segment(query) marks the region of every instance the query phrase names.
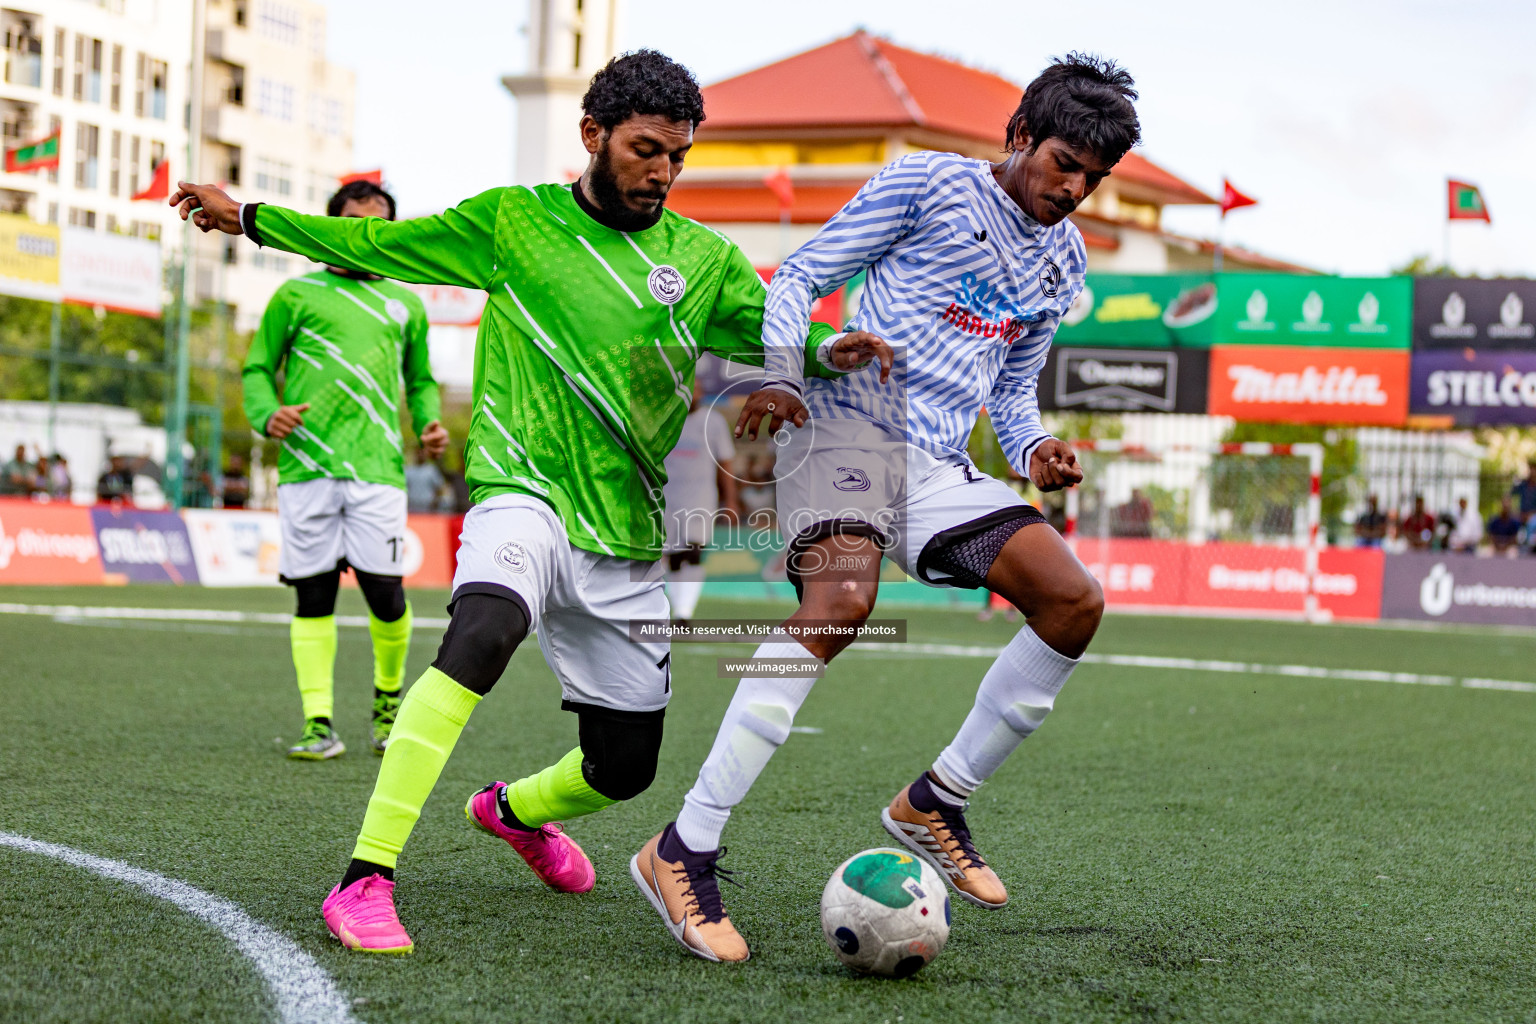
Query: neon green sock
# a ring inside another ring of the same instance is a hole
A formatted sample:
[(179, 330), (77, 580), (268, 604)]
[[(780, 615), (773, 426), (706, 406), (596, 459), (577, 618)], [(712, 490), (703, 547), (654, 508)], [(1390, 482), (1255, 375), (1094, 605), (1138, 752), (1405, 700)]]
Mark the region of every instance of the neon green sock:
[(374, 660), (374, 685), (377, 690), (393, 693), (399, 690), (403, 682), (404, 670), (411, 635), (413, 618), (411, 606), (408, 602), (403, 616), (393, 622), (384, 622), (369, 613), (369, 630), (372, 641)]
[(406, 692), (390, 738), (352, 857), (392, 868), (474, 707), (482, 698), (432, 666)]
[(581, 769), (583, 754), (578, 746), (555, 764), (534, 775), (519, 780), (508, 785), (506, 795), (508, 806), (521, 822), (531, 828), (553, 821), (564, 820), (596, 812), (617, 802), (596, 792), (586, 782)]
[(334, 671), (337, 648), (337, 628), (335, 616), (321, 617), (294, 617), (291, 622), (290, 633), (293, 658), (305, 719), (332, 716)]

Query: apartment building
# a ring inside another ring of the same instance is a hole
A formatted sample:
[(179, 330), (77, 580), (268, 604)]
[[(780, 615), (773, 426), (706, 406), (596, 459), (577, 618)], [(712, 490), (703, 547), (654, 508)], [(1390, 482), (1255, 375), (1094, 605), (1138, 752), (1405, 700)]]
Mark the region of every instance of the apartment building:
[[(355, 82), (353, 73), (326, 61), (326, 13), (323, 5), (300, 0), (205, 0), (207, 25), (203, 85), (201, 168), (205, 179), (226, 183), (231, 192), (244, 201), (272, 202), (311, 213), (322, 213), (341, 176), (351, 172)], [(229, 236), (198, 238), (194, 292), (201, 301), (222, 298), (234, 306), (237, 329), (253, 329), (274, 290), (286, 279), (311, 268), (308, 260), (239, 243)]]
[(6, 149), (60, 132), (59, 167), (30, 173), (0, 173), (0, 212), (24, 214), (40, 222), (66, 224), (154, 239), (169, 232), (175, 213), (163, 204), (129, 199), (148, 185), (153, 166), (168, 157), (183, 167), (187, 138), (184, 118), (192, 37), (191, 4), (136, 0), (0, 0), (0, 33), (4, 62), (0, 83), (0, 129)]

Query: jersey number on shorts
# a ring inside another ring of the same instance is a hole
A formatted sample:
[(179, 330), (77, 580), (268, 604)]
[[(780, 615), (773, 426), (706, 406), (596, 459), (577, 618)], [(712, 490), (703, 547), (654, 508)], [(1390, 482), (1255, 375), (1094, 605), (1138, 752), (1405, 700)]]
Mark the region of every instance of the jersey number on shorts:
[(386, 542), (391, 551), (390, 562), (395, 563), (400, 561), (401, 552), (404, 542), (404, 538), (400, 537), (389, 537)]

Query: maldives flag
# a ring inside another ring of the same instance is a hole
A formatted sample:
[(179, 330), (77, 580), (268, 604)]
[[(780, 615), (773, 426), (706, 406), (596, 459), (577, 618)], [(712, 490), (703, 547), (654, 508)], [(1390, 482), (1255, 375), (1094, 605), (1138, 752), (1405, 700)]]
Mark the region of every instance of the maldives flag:
[(4, 169), (8, 172), (28, 172), (59, 167), (61, 130), (43, 138), (5, 151)]
[(1477, 186), (1448, 178), (1448, 220), (1480, 220), (1491, 225), (1491, 219), (1485, 203)]
[(1224, 217), (1226, 213), (1233, 209), (1249, 206), (1256, 205), (1258, 201), (1238, 191), (1228, 180), (1223, 179), (1223, 194), (1220, 204), (1221, 215)]
[(130, 197), (131, 201), (165, 200), (170, 195), (169, 184), (169, 159), (162, 161), (153, 168), (150, 181), (146, 188)]

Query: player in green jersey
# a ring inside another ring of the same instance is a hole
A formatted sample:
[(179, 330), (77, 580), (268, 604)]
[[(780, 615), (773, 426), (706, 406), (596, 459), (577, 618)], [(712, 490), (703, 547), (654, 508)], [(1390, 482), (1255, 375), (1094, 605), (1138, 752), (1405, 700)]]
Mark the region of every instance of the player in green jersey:
[[(466, 473), (475, 505), (465, 520), (448, 626), (436, 659), (405, 697), (348, 870), (323, 907), (328, 927), (349, 948), (408, 953), (413, 943), (399, 922), (392, 899), (396, 859), (474, 706), (499, 678), (516, 648), (534, 626), (546, 660), (560, 680), (565, 708), (578, 714), (579, 746), (549, 768), (508, 785), (497, 781), (471, 796), (465, 812), (475, 825), (507, 841), (549, 886), (563, 892), (586, 892), (595, 881), (591, 862), (557, 822), (636, 796), (653, 779), (670, 688), (669, 648), (663, 637), (631, 636), (631, 624), (669, 618), (658, 560), (665, 537), (663, 460), (678, 440), (691, 400), (695, 361), (702, 351), (761, 366), (764, 285), (744, 255), (723, 236), (664, 208), (704, 111), (698, 85), (686, 69), (653, 50), (618, 57), (595, 76), (584, 99), (580, 131), (591, 160), (577, 184), (492, 189), (436, 217), (393, 223), (376, 220), (351, 223), (234, 201), (214, 187), (182, 184), (170, 201), (203, 230), (218, 230), (345, 267), (399, 279), (484, 289), (489, 296), (477, 340), (473, 414), (466, 446)], [(888, 371), (892, 352), (878, 339), (813, 323), (805, 346), (804, 373), (832, 377), (877, 358)]]
[[(332, 266), (285, 282), (273, 296), (254, 337), (243, 369), (244, 405), (249, 422), (262, 434), (282, 443), (279, 462), (280, 578), (295, 589), (298, 607), (289, 632), (305, 721), (303, 735), (287, 752), (290, 758), (316, 760), (336, 757), (346, 750), (331, 721), (337, 629), (334, 611), (342, 571), (350, 566), (367, 601), (374, 654), (373, 751), (383, 754), (397, 710), (413, 620), (402, 584), (406, 527), (406, 507), (398, 398), (402, 379), (413, 425), (425, 450), (434, 457), (445, 449), (449, 437), (439, 421), (439, 395), (428, 361), (426, 313), (420, 299), (404, 287), (371, 274)], [(359, 180), (345, 185), (327, 203), (330, 217), (395, 219), (395, 200), (377, 184)], [(277, 377), (284, 374), (280, 398)]]

